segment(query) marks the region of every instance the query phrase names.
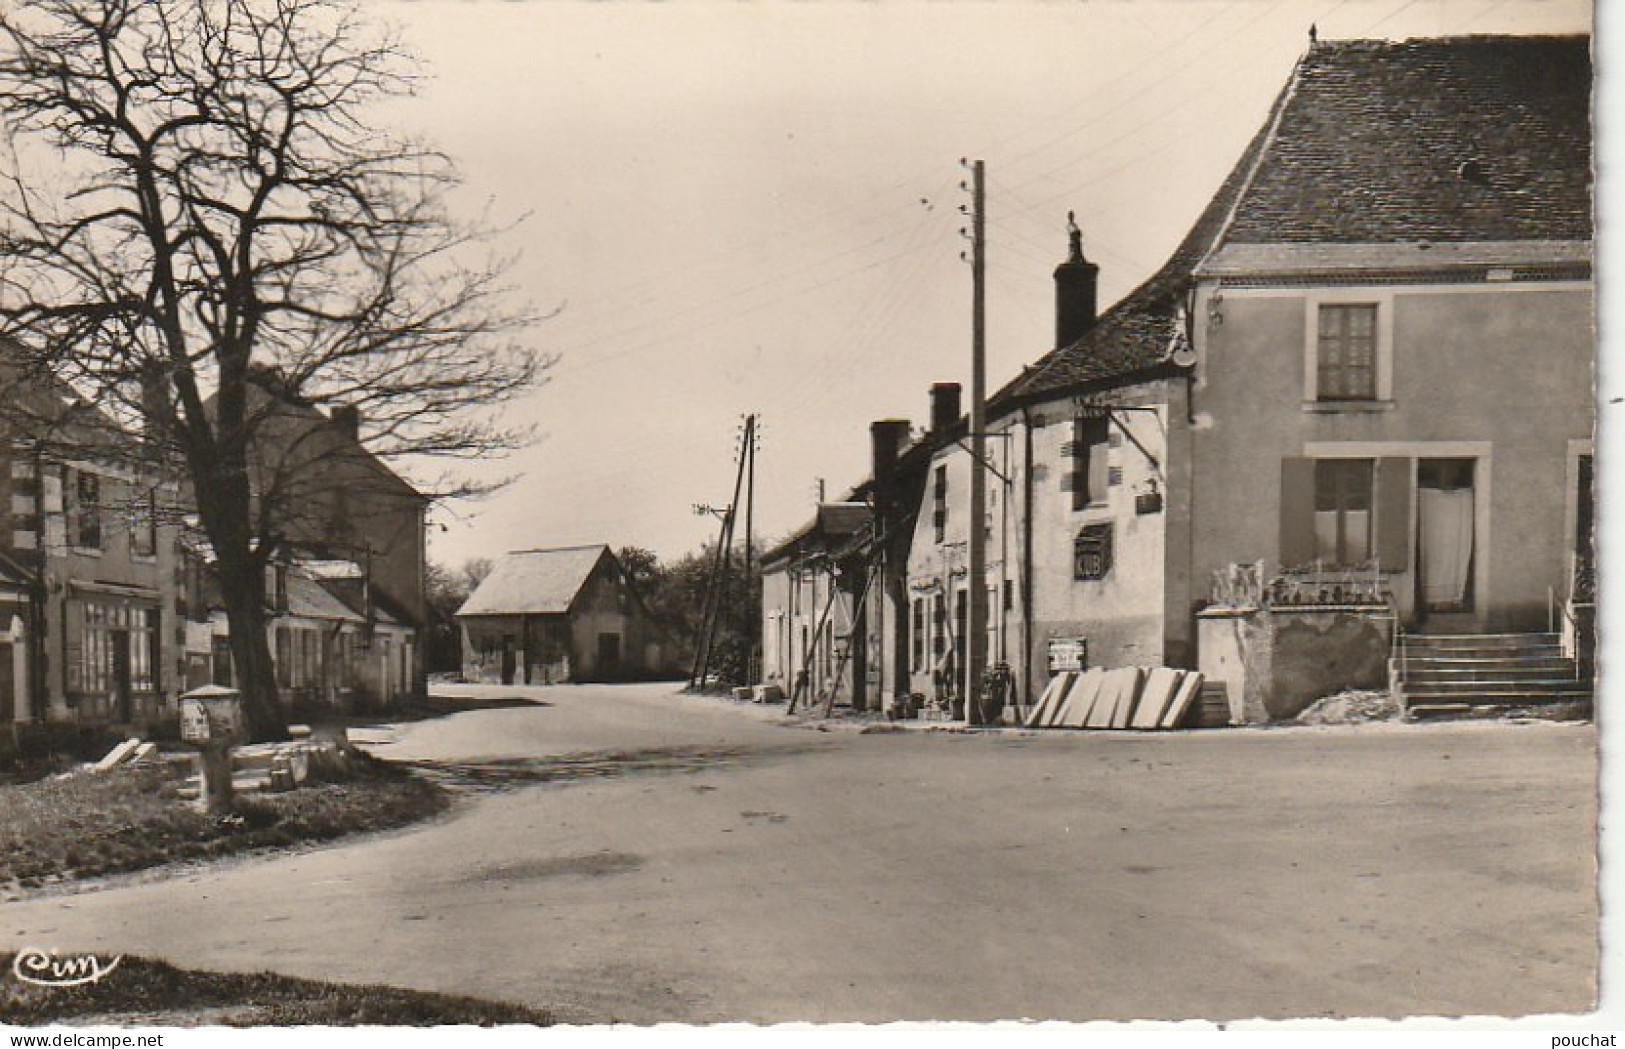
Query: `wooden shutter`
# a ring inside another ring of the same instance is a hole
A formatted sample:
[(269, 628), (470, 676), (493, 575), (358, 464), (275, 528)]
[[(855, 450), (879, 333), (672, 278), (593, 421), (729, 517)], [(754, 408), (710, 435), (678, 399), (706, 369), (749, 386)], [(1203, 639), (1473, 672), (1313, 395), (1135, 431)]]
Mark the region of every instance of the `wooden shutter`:
[(1375, 554), (1384, 571), (1407, 571), (1410, 565), (1412, 462), (1408, 457), (1385, 457), (1377, 460), (1375, 479)]
[(1301, 457), (1282, 458), (1279, 537), (1279, 559), (1284, 570), (1311, 563), (1315, 557), (1314, 509), (1315, 503), (1315, 460)]

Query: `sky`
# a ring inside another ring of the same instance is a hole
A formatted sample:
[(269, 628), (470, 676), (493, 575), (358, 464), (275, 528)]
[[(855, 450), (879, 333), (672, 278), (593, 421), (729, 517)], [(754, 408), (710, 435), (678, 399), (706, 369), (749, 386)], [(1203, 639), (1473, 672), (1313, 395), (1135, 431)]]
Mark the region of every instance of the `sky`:
[(832, 499), (865, 476), (870, 421), (898, 417), (924, 424), (933, 381), (970, 382), (972, 300), (961, 157), (986, 163), (988, 387), (993, 390), (1052, 347), (1054, 266), (1065, 257), (1067, 211), (1076, 211), (1087, 257), (1099, 264), (1101, 308), (1123, 296), (1167, 258), (1262, 122), (1316, 24), (1321, 39), (1589, 31), (1592, 7), (1578, 0), (1093, 0), (1000, 4), (963, 2), (602, 4), (379, 0), (432, 75), (389, 115), (397, 128), (422, 134), (456, 158), (466, 180), (454, 203), (468, 214), (517, 223), (492, 246), (515, 254), (514, 295), (552, 315), (528, 334), (530, 345), (559, 357), (544, 383), (510, 411), (537, 427), (537, 443), (504, 461), (472, 465), (473, 476), (515, 478), (494, 496), (435, 509), (429, 556), (447, 566), (516, 549), (598, 542), (643, 546), (675, 558), (715, 536), (717, 521), (692, 507), (729, 503), (742, 417), (760, 415), (753, 532), (769, 542), (799, 527), (812, 513), (820, 477)]

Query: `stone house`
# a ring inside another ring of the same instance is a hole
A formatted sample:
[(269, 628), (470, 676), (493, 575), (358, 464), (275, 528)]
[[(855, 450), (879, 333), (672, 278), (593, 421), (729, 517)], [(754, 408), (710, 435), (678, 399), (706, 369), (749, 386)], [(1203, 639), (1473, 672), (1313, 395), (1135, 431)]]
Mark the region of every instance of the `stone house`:
[(518, 551), (503, 556), (456, 613), (462, 640), (464, 680), (475, 682), (522, 684), (631, 680), (658, 676), (666, 670), (662, 641), (653, 626), (641, 596), (607, 544)]
[[(1589, 699), (1579, 655), (1589, 592), (1593, 403), (1588, 40), (1502, 37), (1402, 42), (1317, 42), (1300, 60), (1262, 127), (1165, 265), (1120, 301), (1096, 315), (1096, 274), (1076, 225), (1055, 279), (1056, 346), (988, 398), (987, 520), (968, 521), (970, 459), (958, 406), (940, 383), (906, 550), (907, 615), (896, 617), (890, 642), (906, 650), (907, 679), (887, 682), (890, 695), (965, 692), (966, 549), (973, 524), (986, 534), (989, 662), (1010, 668), (1016, 702), (1031, 703), (1056, 670), (1077, 666), (1198, 666), (1227, 690), (1233, 722), (1290, 718), (1320, 694), (1396, 683), (1418, 710), (1463, 687), (1519, 703)], [(1452, 679), (1462, 665), (1493, 675)]]
[(180, 488), (119, 424), (56, 380), (11, 376), (5, 390), (11, 405), (0, 450), (0, 499), (11, 508), (11, 527), (0, 531), (0, 722), (45, 722), (91, 728), (146, 732), (178, 716), (176, 700), (185, 669), (180, 657), (184, 630), (172, 599), (177, 562), (175, 512)]

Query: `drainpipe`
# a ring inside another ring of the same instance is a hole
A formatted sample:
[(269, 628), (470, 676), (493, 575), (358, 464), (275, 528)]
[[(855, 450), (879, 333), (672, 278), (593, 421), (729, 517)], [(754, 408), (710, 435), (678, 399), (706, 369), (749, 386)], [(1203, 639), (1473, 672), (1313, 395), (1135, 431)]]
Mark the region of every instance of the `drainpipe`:
[(1023, 440), (1023, 463), (1022, 478), (1023, 496), (1021, 553), (1022, 559), (1020, 577), (1023, 651), (1021, 692), (1023, 709), (1030, 709), (1033, 702), (1032, 686), (1034, 653), (1032, 581), (1034, 577), (1032, 541), (1033, 533), (1033, 499), (1034, 489), (1032, 475), (1034, 456), (1031, 416), (1028, 408), (1022, 407)]

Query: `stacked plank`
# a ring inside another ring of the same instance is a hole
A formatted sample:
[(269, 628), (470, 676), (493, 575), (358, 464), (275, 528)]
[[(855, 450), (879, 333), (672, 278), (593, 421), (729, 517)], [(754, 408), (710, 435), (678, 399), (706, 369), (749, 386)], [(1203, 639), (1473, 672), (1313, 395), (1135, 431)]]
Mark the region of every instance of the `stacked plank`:
[(1109, 669), (1095, 668), (1080, 672), (1066, 671), (1053, 678), (1026, 720), (1028, 727), (1062, 727), (1108, 729), (1171, 729), (1180, 726), (1201, 692), (1204, 677), (1198, 672), (1167, 668), (1122, 667)]

